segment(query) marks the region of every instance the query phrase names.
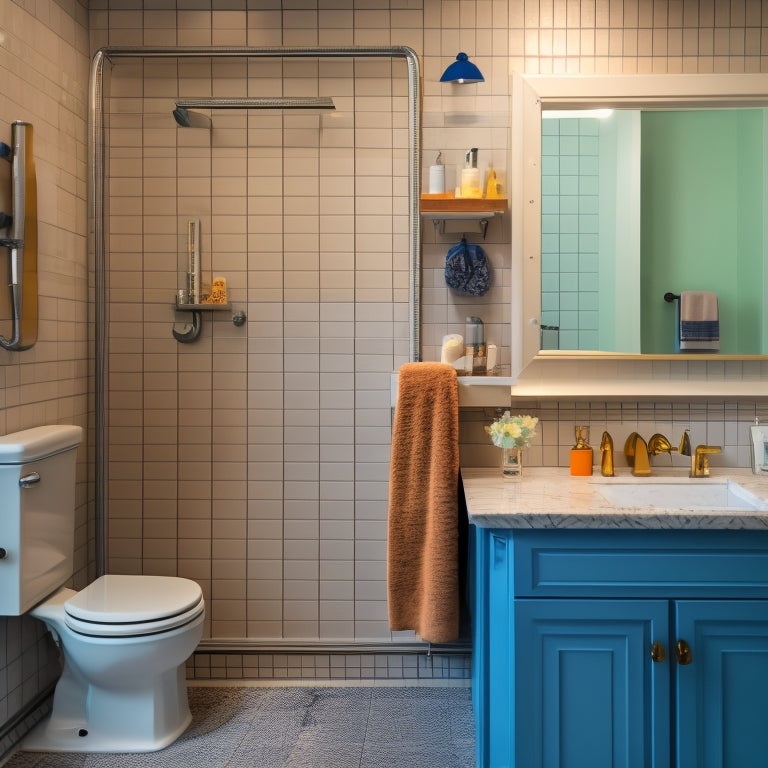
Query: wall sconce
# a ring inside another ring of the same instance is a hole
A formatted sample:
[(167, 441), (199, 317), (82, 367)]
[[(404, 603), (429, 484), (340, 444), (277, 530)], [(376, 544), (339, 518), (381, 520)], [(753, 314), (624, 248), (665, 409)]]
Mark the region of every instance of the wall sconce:
[(447, 67), (440, 79), (440, 82), (455, 82), (461, 84), (484, 82), (484, 78), (477, 66), (470, 62), (467, 54), (463, 52), (459, 52), (456, 57), (456, 60)]

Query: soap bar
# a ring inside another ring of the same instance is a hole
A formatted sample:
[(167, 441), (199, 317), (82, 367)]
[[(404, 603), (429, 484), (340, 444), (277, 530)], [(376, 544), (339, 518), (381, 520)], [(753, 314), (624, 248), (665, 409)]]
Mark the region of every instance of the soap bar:
[(593, 450), (590, 448), (573, 448), (570, 452), (570, 476), (591, 476), (593, 473)]

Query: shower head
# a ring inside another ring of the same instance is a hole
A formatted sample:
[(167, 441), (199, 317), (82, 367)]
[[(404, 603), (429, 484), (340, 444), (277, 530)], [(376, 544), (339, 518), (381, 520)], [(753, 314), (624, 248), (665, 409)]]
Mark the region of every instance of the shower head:
[(195, 111), (190, 112), (186, 107), (177, 106), (172, 113), (175, 120), (180, 127), (184, 127), (205, 128), (210, 129), (212, 126), (211, 118)]

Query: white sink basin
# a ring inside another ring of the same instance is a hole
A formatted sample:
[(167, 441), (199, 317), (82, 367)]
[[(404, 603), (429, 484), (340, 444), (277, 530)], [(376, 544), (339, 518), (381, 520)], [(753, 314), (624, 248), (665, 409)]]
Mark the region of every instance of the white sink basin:
[(766, 509), (766, 505), (750, 492), (731, 480), (716, 481), (691, 479), (665, 480), (650, 480), (605, 482), (595, 484), (596, 490), (613, 506), (621, 508), (634, 508), (651, 507), (669, 510), (711, 510), (748, 511)]

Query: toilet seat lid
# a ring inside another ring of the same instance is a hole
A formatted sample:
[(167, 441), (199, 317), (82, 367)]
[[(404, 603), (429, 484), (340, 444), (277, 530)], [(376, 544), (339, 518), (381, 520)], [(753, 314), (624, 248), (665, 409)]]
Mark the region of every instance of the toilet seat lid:
[(165, 624), (163, 620), (191, 612), (202, 603), (202, 591), (199, 585), (192, 580), (176, 577), (127, 575), (106, 575), (100, 577), (64, 603), (66, 614), (73, 618), (98, 624), (143, 624), (161, 622)]

